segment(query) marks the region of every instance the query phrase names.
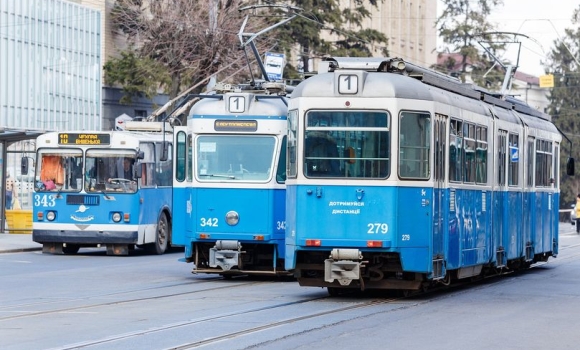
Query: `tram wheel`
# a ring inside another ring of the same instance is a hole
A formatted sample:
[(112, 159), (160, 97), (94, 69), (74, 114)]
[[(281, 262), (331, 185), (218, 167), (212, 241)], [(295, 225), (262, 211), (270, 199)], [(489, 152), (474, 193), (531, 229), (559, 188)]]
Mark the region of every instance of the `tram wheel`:
[(62, 252), (65, 254), (70, 255), (77, 254), (81, 246), (72, 244), (67, 244), (67, 245), (62, 247)]
[(159, 219), (157, 226), (156, 233), (155, 242), (147, 245), (146, 248), (149, 253), (160, 255), (163, 254), (167, 250), (169, 237), (169, 227), (167, 219), (165, 213), (162, 213)]

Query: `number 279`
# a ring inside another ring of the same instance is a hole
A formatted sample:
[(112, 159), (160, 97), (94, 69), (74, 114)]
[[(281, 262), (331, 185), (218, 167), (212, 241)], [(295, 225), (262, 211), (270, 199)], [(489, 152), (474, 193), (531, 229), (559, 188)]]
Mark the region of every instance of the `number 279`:
[(388, 225), (385, 223), (368, 223), (367, 226), (368, 228), (367, 233), (370, 234), (386, 234), (388, 231)]

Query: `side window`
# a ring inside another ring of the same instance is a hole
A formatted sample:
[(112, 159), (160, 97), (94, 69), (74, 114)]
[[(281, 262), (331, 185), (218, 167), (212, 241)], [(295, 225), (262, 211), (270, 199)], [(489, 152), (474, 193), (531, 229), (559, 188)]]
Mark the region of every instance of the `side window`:
[(286, 151), (287, 145), (287, 136), (284, 136), (281, 143), (279, 160), (276, 173), (276, 181), (279, 183), (284, 183), (286, 179), (286, 165), (287, 149)]
[(475, 138), (475, 125), (468, 123), (464, 123), (463, 127), (464, 145), (464, 172), (463, 181), (467, 183), (475, 183), (475, 147), (476, 143)]
[(158, 160), (155, 164), (155, 172), (156, 182), (158, 186), (172, 186), (172, 154), (173, 150), (171, 144), (167, 144), (168, 150), (168, 158), (164, 161), (160, 161), (164, 146), (162, 141), (155, 144), (156, 158)]
[(534, 183), (533, 181), (534, 171), (534, 162), (530, 161), (533, 159), (534, 149), (534, 138), (529, 138), (527, 142), (527, 162), (526, 160), (527, 168), (527, 180), (526, 184), (528, 187), (532, 187)]
[(176, 137), (177, 144), (176, 145), (176, 156), (177, 158), (175, 164), (175, 171), (176, 177), (175, 175), (177, 181), (184, 181), (186, 172), (186, 156), (187, 152), (186, 137), (186, 133), (182, 131), (179, 131)]
[(508, 173), (508, 186), (517, 186), (519, 183), (519, 135), (515, 134), (509, 134), (509, 142), (508, 146), (509, 150)]
[(536, 168), (536, 182), (535, 180), (536, 187), (546, 187), (551, 185), (550, 181), (552, 174), (552, 142), (544, 140), (536, 140), (536, 160), (535, 164)]
[(156, 181), (154, 176), (155, 162), (155, 144), (151, 143), (140, 143), (140, 149), (143, 153), (144, 157), (140, 162), (141, 166), (141, 170), (137, 169), (137, 171), (141, 171), (141, 177), (140, 181), (142, 186), (154, 186)]
[(399, 172), (401, 178), (429, 179), (430, 175), (430, 157), (431, 123), (430, 115), (426, 113), (402, 112), (400, 119), (400, 133)]
[(192, 173), (193, 169), (193, 137), (191, 134), (187, 136), (187, 157), (186, 161), (187, 167), (187, 179), (188, 181), (192, 181), (193, 177)]
[(462, 163), (463, 151), (463, 139), (462, 135), (463, 129), (463, 124), (461, 121), (452, 119), (450, 122), (449, 149), (449, 180), (455, 182), (462, 182), (462, 174), (463, 168)]
[(506, 185), (506, 179), (507, 171), (506, 173), (507, 153), (506, 145), (507, 139), (507, 131), (499, 130), (498, 135), (498, 145), (497, 149), (498, 155), (498, 183), (501, 187)]
[(291, 110), (288, 114), (288, 127), (287, 148), (286, 169), (286, 173), (289, 178), (295, 178), (297, 174), (297, 164), (296, 141), (298, 111), (296, 110)]
[(482, 184), (487, 183), (488, 157), (488, 147), (487, 136), (488, 128), (483, 126), (477, 126), (476, 129), (477, 144), (476, 153), (476, 182)]
[(559, 181), (560, 181), (558, 168), (559, 170), (559, 162), (560, 156), (559, 158), (560, 152), (560, 148), (558, 143), (557, 142), (554, 148), (554, 149), (552, 169), (557, 169), (554, 171), (553, 172), (554, 185), (557, 189), (559, 186)]

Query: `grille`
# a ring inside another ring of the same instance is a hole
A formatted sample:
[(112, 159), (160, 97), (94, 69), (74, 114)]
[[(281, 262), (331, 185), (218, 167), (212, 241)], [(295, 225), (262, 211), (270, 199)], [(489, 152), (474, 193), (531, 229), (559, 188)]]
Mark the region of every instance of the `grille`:
[(90, 205), (94, 206), (99, 205), (100, 201), (100, 197), (99, 196), (87, 195), (68, 195), (66, 200), (66, 204), (69, 205)]

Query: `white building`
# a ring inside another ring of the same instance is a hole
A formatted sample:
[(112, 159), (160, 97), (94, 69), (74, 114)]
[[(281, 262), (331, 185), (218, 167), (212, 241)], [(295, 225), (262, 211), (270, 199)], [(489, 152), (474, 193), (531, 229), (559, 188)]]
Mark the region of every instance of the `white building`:
[[(30, 152), (31, 144), (38, 135), (46, 131), (69, 130), (100, 130), (102, 121), (102, 43), (102, 12), (96, 9), (66, 0), (0, 0), (0, 179), (4, 184), (7, 167), (13, 170), (12, 177), (18, 178), (22, 152)], [(4, 227), (5, 186), (0, 186), (0, 233)], [(7, 152), (7, 147), (21, 140), (22, 147)]]

